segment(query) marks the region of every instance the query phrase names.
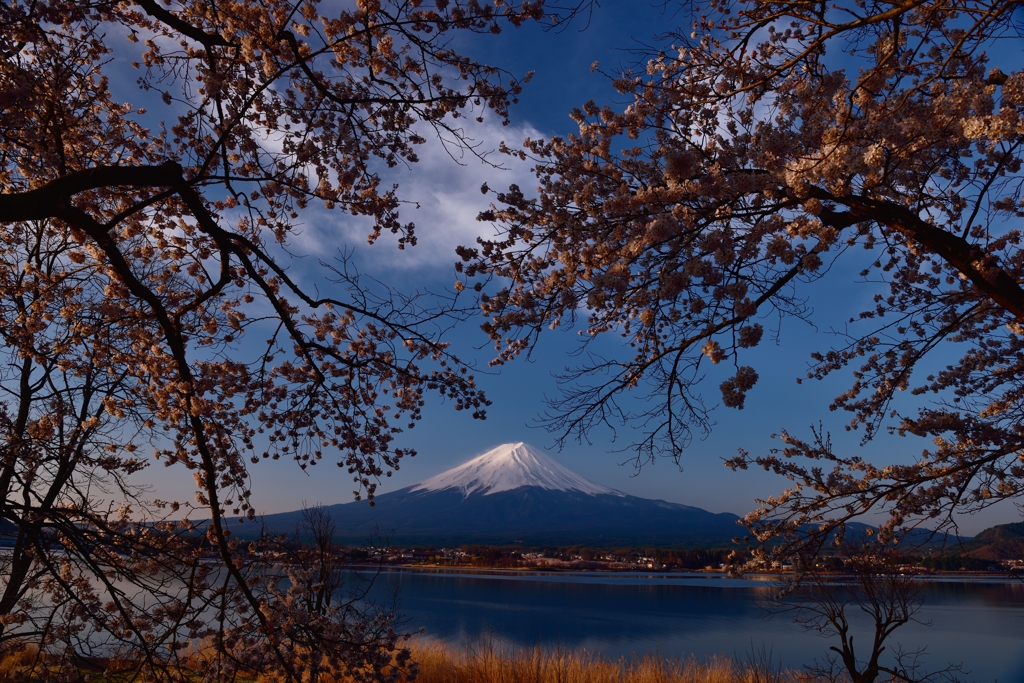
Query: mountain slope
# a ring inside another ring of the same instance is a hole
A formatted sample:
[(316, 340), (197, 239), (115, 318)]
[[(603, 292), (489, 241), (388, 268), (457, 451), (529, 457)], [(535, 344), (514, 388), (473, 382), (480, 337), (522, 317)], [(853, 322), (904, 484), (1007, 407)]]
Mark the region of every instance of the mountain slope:
[[(452, 545), (470, 543), (521, 543), (525, 545), (561, 545), (713, 547), (729, 547), (732, 538), (743, 534), (736, 515), (712, 513), (690, 506), (636, 497), (591, 482), (524, 443), (502, 445), (465, 464), (407, 488), (377, 496), (373, 507), (362, 501), (326, 507), (338, 527), (338, 540), (348, 543), (366, 543), (378, 529), (382, 535), (391, 536), (393, 545)], [(263, 520), (269, 531), (292, 532), (302, 517), (299, 511), (266, 516)]]
[(577, 491), (593, 495), (626, 495), (612, 489), (596, 484), (571, 471), (543, 452), (525, 443), (519, 442), (498, 447), (475, 458), (464, 464), (413, 486), (411, 491), (436, 491), (448, 489), (459, 489), (465, 496), (477, 492), (489, 495), (528, 486), (550, 490)]
[(999, 525), (985, 529), (971, 540), (970, 556), (986, 560), (998, 560), (1021, 559), (1024, 555), (1024, 522), (1018, 522)]

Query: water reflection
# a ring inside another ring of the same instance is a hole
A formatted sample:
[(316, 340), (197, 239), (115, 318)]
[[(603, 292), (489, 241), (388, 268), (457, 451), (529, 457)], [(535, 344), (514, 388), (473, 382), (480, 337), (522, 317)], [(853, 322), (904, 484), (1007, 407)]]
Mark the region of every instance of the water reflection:
[[(787, 666), (798, 667), (825, 653), (829, 642), (781, 618), (765, 619), (755, 600), (771, 588), (768, 582), (711, 577), (707, 575), (452, 573), (385, 571), (377, 588), (400, 587), (401, 611), (409, 618), (409, 629), (423, 629), (426, 635), (462, 648), (488, 634), (516, 646), (561, 646), (586, 649), (611, 658), (654, 652), (667, 656), (706, 657), (721, 653), (743, 657), (764, 647)], [(932, 625), (909, 624), (899, 631), (896, 639), (908, 650), (928, 645), (928, 665), (940, 669), (951, 661), (963, 662), (969, 680), (1005, 683), (1024, 683), (1024, 584), (991, 580), (928, 581), (923, 588), (924, 607), (918, 617)]]

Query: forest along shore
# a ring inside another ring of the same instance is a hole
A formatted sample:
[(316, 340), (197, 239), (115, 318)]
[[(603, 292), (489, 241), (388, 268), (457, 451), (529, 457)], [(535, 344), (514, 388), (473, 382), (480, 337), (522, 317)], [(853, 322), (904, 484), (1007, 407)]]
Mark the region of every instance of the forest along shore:
[[(400, 567), (411, 569), (442, 569), (476, 571), (482, 569), (506, 571), (556, 571), (632, 572), (639, 571), (720, 573), (728, 571), (731, 549), (692, 549), (684, 550), (644, 549), (612, 550), (588, 548), (526, 549), (501, 546), (462, 546), (453, 548), (350, 548), (346, 553), (346, 564), (351, 568), (364, 569), (377, 566)], [(901, 558), (898, 568), (903, 573), (920, 575), (983, 576), (1019, 576), (1024, 570), (1024, 560), (978, 557), (971, 554), (934, 552), (930, 554), (908, 554)], [(816, 568), (820, 571), (842, 573), (846, 564), (840, 557), (821, 557)], [(784, 562), (762, 574), (786, 573), (792, 567)]]

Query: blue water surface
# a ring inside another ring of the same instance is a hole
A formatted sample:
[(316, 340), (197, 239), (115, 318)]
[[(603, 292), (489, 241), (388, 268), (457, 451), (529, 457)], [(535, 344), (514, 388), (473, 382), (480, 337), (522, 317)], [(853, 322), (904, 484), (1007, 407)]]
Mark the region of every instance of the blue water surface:
[[(395, 591), (409, 630), (422, 630), (423, 636), (458, 648), (473, 647), (488, 637), (511, 647), (562, 647), (585, 650), (612, 659), (646, 654), (701, 659), (723, 654), (742, 659), (768, 652), (785, 667), (800, 668), (823, 656), (832, 642), (812, 632), (806, 632), (783, 615), (767, 618), (759, 602), (773, 586), (771, 578), (739, 579), (713, 574), (646, 573), (466, 572), (392, 570), (383, 572), (373, 588), (382, 597), (385, 590)], [(899, 645), (908, 651), (927, 647), (924, 661), (929, 669), (941, 669), (951, 663), (963, 664), (962, 681), (1024, 683), (1024, 583), (990, 578), (928, 578), (922, 585), (923, 606), (917, 616), (923, 623), (906, 624), (891, 638), (890, 653)], [(868, 641), (867, 624), (854, 624), (860, 627), (854, 643)]]

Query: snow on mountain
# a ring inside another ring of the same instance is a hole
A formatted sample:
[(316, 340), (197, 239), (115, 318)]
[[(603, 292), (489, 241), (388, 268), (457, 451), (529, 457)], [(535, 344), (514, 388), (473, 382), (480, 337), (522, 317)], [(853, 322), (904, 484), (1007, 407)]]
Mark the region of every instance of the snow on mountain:
[[(383, 534), (398, 546), (433, 545), (452, 547), (463, 544), (587, 545), (597, 547), (728, 547), (737, 532), (737, 515), (713, 513), (686, 505), (631, 496), (584, 479), (540, 451), (520, 442), (500, 446), (458, 467), (409, 487), (377, 495), (372, 507), (361, 501), (330, 505), (328, 509), (342, 543), (363, 544)], [(272, 533), (292, 533), (302, 521), (301, 510), (263, 516), (263, 524), (232, 528), (239, 538), (254, 538), (263, 528)]]
[(465, 497), (475, 492), (488, 495), (529, 486), (561, 491), (576, 491), (591, 495), (603, 495), (626, 496), (620, 492), (589, 481), (565, 467), (543, 452), (525, 443), (519, 442), (499, 446), (459, 466), (426, 480), (412, 487), (410, 491), (438, 491), (448, 489), (459, 489)]

